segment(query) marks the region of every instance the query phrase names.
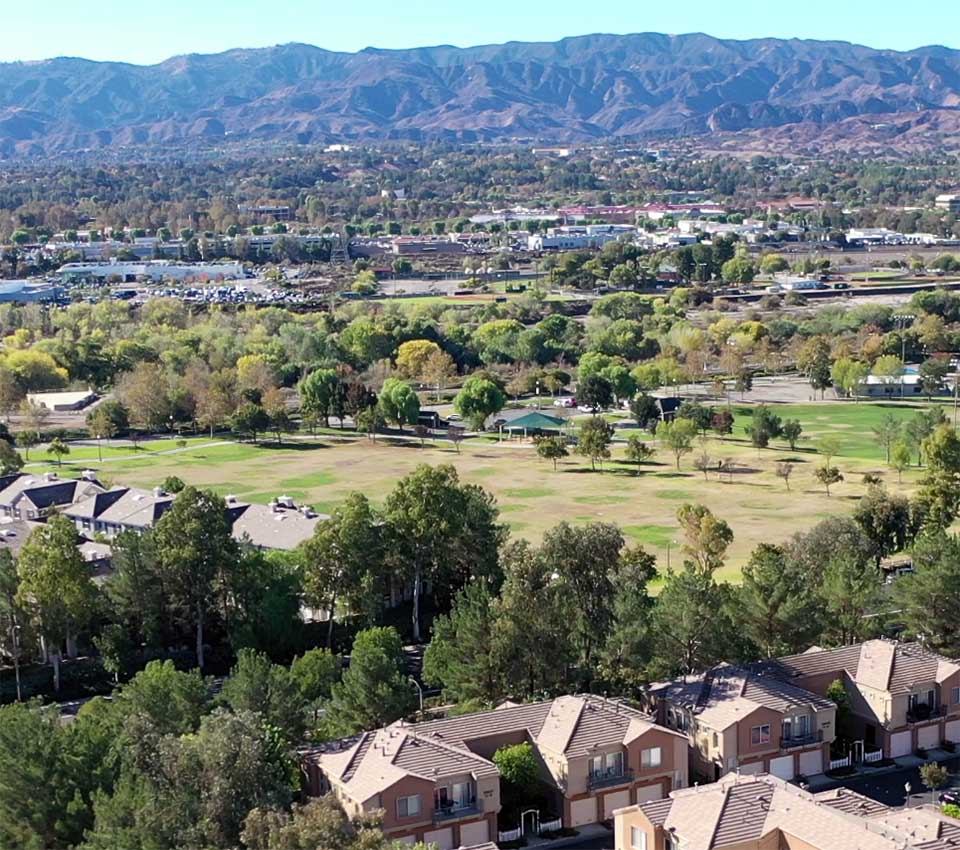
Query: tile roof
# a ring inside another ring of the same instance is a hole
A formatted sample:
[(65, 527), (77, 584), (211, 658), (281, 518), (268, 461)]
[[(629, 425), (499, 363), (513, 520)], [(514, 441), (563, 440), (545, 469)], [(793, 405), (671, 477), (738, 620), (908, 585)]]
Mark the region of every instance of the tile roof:
[(274, 507), (260, 504), (242, 504), (230, 507), (233, 523), (233, 536), (238, 540), (248, 540), (251, 544), (260, 548), (292, 550), (310, 538), (319, 522), (329, 518), (328, 515), (298, 509), (279, 506)]
[(942, 681), (960, 669), (956, 662), (937, 653), (924, 649), (918, 642), (907, 643), (881, 639), (832, 650), (817, 649), (758, 665), (757, 669), (778, 678), (785, 679), (822, 674), (846, 672), (853, 681), (864, 686), (896, 693), (909, 692), (915, 685)]
[(740, 845), (779, 833), (816, 850), (903, 850), (908, 847), (923, 850), (941, 850), (958, 846), (949, 842), (960, 839), (960, 825), (930, 810), (894, 810), (844, 789), (812, 794), (773, 776), (740, 776), (729, 774), (716, 783), (672, 792), (668, 798), (621, 810), (626, 813), (640, 809), (652, 824), (673, 832), (685, 846), (702, 850)]
[(13, 478), (5, 477), (6, 485), (0, 492), (0, 506), (11, 508), (15, 507), (21, 499), (27, 499), (38, 509), (42, 510), (50, 507), (68, 505), (103, 489), (97, 482), (83, 479), (60, 479), (54, 474), (48, 474), (43, 477), (28, 475), (19, 475)]
[(688, 709), (703, 723), (718, 730), (727, 728), (747, 716), (761, 706), (780, 712), (800, 706), (821, 710), (835, 707), (833, 703), (818, 695), (785, 681), (764, 677), (755, 671), (728, 665), (720, 665), (699, 676), (684, 681), (654, 686), (650, 692), (672, 704)]

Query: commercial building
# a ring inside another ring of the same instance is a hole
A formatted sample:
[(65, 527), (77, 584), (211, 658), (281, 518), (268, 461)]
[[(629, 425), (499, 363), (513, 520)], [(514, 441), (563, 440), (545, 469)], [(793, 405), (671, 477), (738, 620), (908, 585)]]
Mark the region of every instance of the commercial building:
[(19, 280), (5, 280), (0, 282), (0, 303), (30, 303), (49, 302), (58, 300), (62, 294), (60, 287), (54, 286), (46, 282)]
[(67, 263), (61, 266), (57, 272), (63, 282), (105, 282), (116, 281), (126, 283), (141, 281), (159, 282), (164, 280), (183, 281), (211, 281), (233, 279), (243, 279), (245, 275), (242, 264), (235, 262), (209, 263), (175, 263), (163, 260), (138, 262), (85, 262)]
[(36, 392), (27, 394), (28, 403), (39, 405), (49, 410), (59, 412), (80, 411), (92, 404), (98, 397), (96, 393), (91, 390), (69, 392)]

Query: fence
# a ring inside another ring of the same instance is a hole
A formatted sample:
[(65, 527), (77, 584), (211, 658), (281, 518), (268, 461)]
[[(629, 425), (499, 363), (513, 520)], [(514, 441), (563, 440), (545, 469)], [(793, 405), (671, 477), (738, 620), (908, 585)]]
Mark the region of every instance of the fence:
[(876, 750), (876, 751), (864, 753), (863, 760), (866, 763), (872, 763), (881, 761), (883, 758), (883, 750)]
[(499, 842), (510, 842), (519, 840), (521, 836), (521, 829), (512, 829), (514, 830), (500, 831), (498, 833), (498, 838)]
[(552, 821), (541, 823), (539, 833), (559, 831), (562, 827), (562, 818), (558, 818)]
[(832, 770), (851, 766), (852, 761), (850, 755), (843, 758), (829, 761), (829, 769)]

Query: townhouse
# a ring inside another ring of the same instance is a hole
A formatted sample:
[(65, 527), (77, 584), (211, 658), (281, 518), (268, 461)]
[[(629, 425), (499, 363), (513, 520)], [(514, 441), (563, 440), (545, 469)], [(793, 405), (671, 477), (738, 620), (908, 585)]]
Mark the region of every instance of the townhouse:
[(927, 750), (938, 747), (944, 741), (960, 743), (960, 664), (925, 648), (918, 643), (879, 639), (833, 650), (814, 648), (802, 654), (783, 658), (758, 666), (764, 676), (824, 695), (834, 680), (842, 682), (850, 702), (847, 734), (854, 742), (854, 757), (879, 749), (888, 759), (907, 756), (919, 749)]
[(713, 850), (718, 847), (733, 850), (905, 850), (916, 847), (925, 850), (946, 850), (960, 846), (960, 822), (929, 809), (891, 809), (876, 801), (842, 788), (813, 794), (776, 777), (727, 775), (715, 784), (674, 791), (666, 798), (619, 809), (614, 815), (615, 850)]
[[(525, 705), (507, 703), (494, 710), (410, 725), (401, 722), (345, 741), (313, 747), (303, 754), (310, 794), (333, 793), (348, 812), (384, 810), (384, 829), (390, 838), (436, 843), (441, 850), (496, 840), (501, 806), (499, 772), (492, 759), (501, 747), (530, 742), (538, 758), (542, 781), (552, 797), (552, 810), (537, 813), (540, 822), (559, 819), (564, 826), (575, 827), (611, 819), (614, 809), (641, 801), (656, 799), (687, 784), (687, 737), (658, 725), (648, 716), (624, 703), (583, 694)], [(500, 824), (510, 830), (519, 824)]]
[(0, 516), (23, 521), (42, 521), (54, 511), (63, 508), (104, 490), (92, 471), (85, 471), (79, 479), (62, 479), (54, 472), (47, 472), (40, 475), (17, 473), (0, 477)]
[(732, 770), (744, 774), (771, 773), (785, 780), (824, 773), (830, 745), (836, 734), (836, 705), (822, 695), (789, 682), (730, 665), (719, 665), (698, 676), (651, 686), (645, 698), (645, 705), (659, 722), (684, 734), (689, 743), (692, 776), (713, 782)]

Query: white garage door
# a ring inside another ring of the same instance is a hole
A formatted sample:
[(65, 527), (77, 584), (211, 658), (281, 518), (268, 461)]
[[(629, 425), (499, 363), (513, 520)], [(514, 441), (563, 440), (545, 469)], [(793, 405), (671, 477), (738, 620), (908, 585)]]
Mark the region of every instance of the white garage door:
[(570, 805), (571, 819), (570, 827), (575, 827), (597, 822), (597, 803), (596, 798), (591, 797), (583, 800), (572, 801)]
[(960, 742), (960, 721), (952, 721), (945, 724), (945, 736), (946, 740), (954, 742)]
[(451, 827), (424, 833), (424, 843), (437, 845), (440, 850), (452, 850), (453, 846), (453, 831), (452, 827)]
[(662, 799), (665, 795), (663, 791), (663, 787), (661, 783), (656, 783), (651, 785), (640, 787), (636, 789), (636, 799), (637, 803), (642, 803)]
[(745, 775), (756, 775), (764, 772), (762, 760), (744, 765), (740, 765), (739, 770), (740, 774)]
[(823, 754), (822, 750), (818, 749), (813, 751), (800, 753), (799, 758), (799, 772), (803, 775), (808, 777), (817, 775), (823, 772)]
[(603, 797), (604, 819), (607, 820), (612, 818), (614, 809), (622, 808), (630, 805), (630, 790), (626, 790), (608, 794)]
[(939, 724), (935, 724), (930, 726), (922, 727), (918, 729), (918, 746), (923, 748), (930, 749), (938, 747), (941, 741)]
[(896, 758), (910, 755), (912, 751), (912, 733), (909, 731), (897, 733), (892, 735), (890, 741), (890, 754), (891, 758)]
[(472, 823), (461, 825), (460, 830), (460, 842), (462, 847), (468, 847), (485, 843), (489, 841), (489, 833), (488, 822), (485, 820)]
[(770, 760), (769, 773), (784, 780), (791, 780), (794, 776), (794, 760), (792, 755)]
[(404, 837), (392, 838), (391, 840), (401, 843), (411, 845), (416, 843), (416, 836), (402, 836)]

